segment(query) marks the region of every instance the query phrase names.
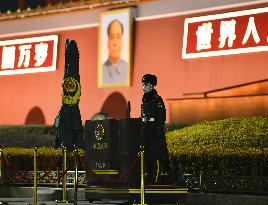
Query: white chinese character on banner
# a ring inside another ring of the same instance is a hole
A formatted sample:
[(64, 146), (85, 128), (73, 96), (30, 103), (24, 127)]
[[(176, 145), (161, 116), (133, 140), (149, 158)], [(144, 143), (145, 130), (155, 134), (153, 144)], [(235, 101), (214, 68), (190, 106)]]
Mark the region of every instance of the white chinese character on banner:
[(202, 26), (198, 26), (198, 30), (196, 32), (197, 37), (197, 41), (196, 50), (199, 51), (203, 49), (207, 49), (211, 48), (211, 34), (213, 33), (212, 24), (213, 23), (209, 22), (207, 23), (203, 23)]
[(223, 48), (228, 37), (228, 47), (232, 47), (233, 46), (233, 42), (236, 38), (235, 29), (236, 22), (235, 20), (232, 20), (228, 21), (221, 21), (220, 30), (220, 35), (219, 42), (220, 40), (219, 48)]
[(18, 67), (21, 67), (23, 63), (24, 67), (28, 67), (30, 62), (30, 47), (31, 49), (32, 45), (21, 45), (23, 46), (19, 46), (20, 54), (19, 56)]
[(4, 46), (2, 50), (2, 61), (1, 68), (4, 69), (14, 69), (15, 59), (15, 51), (16, 47), (14, 46)]
[(46, 43), (38, 43), (40, 44), (36, 44), (35, 47), (35, 55), (34, 59), (36, 60), (35, 66), (39, 66), (43, 64), (45, 61), (47, 57), (48, 53), (47, 54), (48, 50), (48, 44)]
[(248, 22), (247, 29), (245, 33), (245, 35), (243, 39), (242, 44), (245, 44), (249, 38), (250, 34), (252, 33), (254, 41), (258, 44), (260, 42), (260, 38), (257, 31), (254, 19), (254, 17), (250, 17)]

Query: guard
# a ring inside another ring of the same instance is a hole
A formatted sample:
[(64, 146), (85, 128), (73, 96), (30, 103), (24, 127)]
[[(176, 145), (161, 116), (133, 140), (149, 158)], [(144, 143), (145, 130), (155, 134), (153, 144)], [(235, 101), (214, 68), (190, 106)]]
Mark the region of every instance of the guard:
[(164, 127), (166, 119), (166, 111), (164, 103), (162, 98), (158, 94), (154, 87), (157, 85), (157, 77), (151, 74), (147, 74), (143, 76), (142, 81), (144, 95), (143, 95), (141, 107), (142, 129), (141, 128), (142, 144), (144, 145), (145, 157), (145, 164), (147, 176), (146, 177), (146, 184), (157, 184), (161, 183), (161, 173), (163, 161), (168, 159), (167, 143), (165, 138)]

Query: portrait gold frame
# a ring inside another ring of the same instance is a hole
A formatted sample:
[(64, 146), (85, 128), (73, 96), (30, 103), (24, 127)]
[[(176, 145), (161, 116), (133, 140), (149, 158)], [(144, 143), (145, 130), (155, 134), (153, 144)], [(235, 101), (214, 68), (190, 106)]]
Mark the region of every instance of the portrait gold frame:
[[(98, 88), (121, 87), (129, 87), (131, 79), (132, 62), (133, 34), (133, 30), (134, 12), (132, 8), (126, 8), (120, 9), (112, 10), (101, 12), (99, 17), (98, 50)], [(127, 73), (124, 80), (121, 82), (117, 82), (107, 83), (103, 81), (104, 76), (102, 67), (104, 62), (108, 59), (108, 51), (107, 44), (108, 40), (107, 33), (108, 24), (114, 20), (120, 20), (124, 28), (123, 44), (123, 48), (121, 52), (121, 56), (120, 57), (124, 59), (127, 63)]]

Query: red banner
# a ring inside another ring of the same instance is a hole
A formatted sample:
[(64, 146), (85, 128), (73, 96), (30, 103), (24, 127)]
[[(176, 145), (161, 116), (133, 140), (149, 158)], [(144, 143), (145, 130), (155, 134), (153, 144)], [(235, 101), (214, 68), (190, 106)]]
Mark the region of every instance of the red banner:
[(204, 57), (225, 55), (245, 53), (265, 51), (268, 51), (268, 7), (264, 8), (254, 9), (227, 13), (189, 18), (185, 19), (184, 28), (184, 34), (182, 56), (183, 59)]
[(53, 71), (56, 70), (57, 51), (58, 37), (57, 35), (51, 35), (49, 36), (35, 37), (31, 38), (19, 39), (12, 40), (0, 41), (0, 75), (8, 75), (28, 73), (43, 72)]

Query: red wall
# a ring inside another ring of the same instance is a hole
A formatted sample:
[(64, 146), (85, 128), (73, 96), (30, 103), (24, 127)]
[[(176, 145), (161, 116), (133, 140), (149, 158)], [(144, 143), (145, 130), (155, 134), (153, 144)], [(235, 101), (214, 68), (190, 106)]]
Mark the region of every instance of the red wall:
[[(268, 52), (264, 52), (234, 55), (183, 60), (181, 56), (183, 33), (184, 17), (178, 16), (152, 20), (137, 21), (136, 26), (134, 46), (132, 79), (130, 87), (114, 88), (97, 88), (98, 29), (97, 27), (83, 29), (41, 34), (36, 36), (55, 34), (59, 35), (58, 55), (57, 70), (53, 72), (28, 74), (8, 76), (0, 76), (1, 88), (0, 115), (0, 124), (25, 124), (28, 113), (35, 107), (40, 108), (43, 113), (45, 124), (52, 124), (56, 115), (60, 108), (61, 104), (61, 85), (64, 68), (64, 40), (67, 38), (76, 40), (80, 53), (80, 70), (82, 93), (80, 104), (80, 108), (83, 121), (90, 118), (96, 113), (100, 111), (105, 101), (112, 93), (117, 92), (121, 93), (127, 101), (131, 101), (131, 117), (139, 117), (140, 113), (140, 105), (142, 94), (141, 79), (143, 74), (148, 73), (153, 73), (158, 76), (159, 84), (156, 88), (165, 101), (168, 113), (167, 117), (169, 120), (169, 108), (167, 99), (182, 97), (183, 93), (199, 92), (221, 88), (264, 79), (268, 78), (267, 58)], [(203, 13), (194, 15), (196, 16), (207, 15)], [(30, 37), (28, 36), (18, 36), (18, 38)], [(112, 106), (119, 108), (114, 103)], [(226, 11), (220, 11), (216, 13), (221, 13)]]

